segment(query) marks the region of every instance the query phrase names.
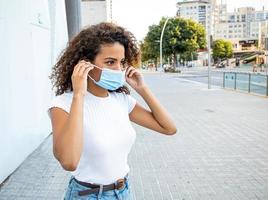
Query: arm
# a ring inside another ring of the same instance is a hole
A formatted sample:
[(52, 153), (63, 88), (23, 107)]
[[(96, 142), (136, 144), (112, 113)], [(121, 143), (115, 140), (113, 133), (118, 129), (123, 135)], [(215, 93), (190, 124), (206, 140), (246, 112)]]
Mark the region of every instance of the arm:
[(77, 95), (73, 97), (73, 99), (69, 115), (61, 109), (57, 108), (51, 108), (51, 119), (53, 131), (53, 152), (55, 157), (60, 163), (65, 170), (71, 171), (75, 170), (80, 159), (81, 154), (83, 145), (83, 101), (84, 101), (82, 96)]
[(171, 119), (169, 115), (162, 105), (160, 104), (156, 98), (145, 84), (142, 78), (141, 73), (136, 70), (136, 69), (131, 67), (131, 68), (127, 70), (126, 74), (126, 78), (127, 82), (131, 85), (131, 87), (135, 89), (138, 94), (142, 97), (149, 107), (150, 109), (149, 111), (137, 103), (131, 113), (129, 114), (130, 120), (142, 126), (166, 135), (172, 135), (176, 133), (177, 129), (174, 123)]
[(93, 67), (89, 66), (82, 62), (80, 62), (75, 66), (72, 77), (73, 91), (73, 97), (69, 115), (60, 108), (51, 108), (51, 118), (53, 133), (53, 152), (55, 157), (60, 163), (65, 170), (72, 171), (76, 169), (80, 159), (83, 147), (83, 116), (84, 98), (87, 88), (87, 74)]

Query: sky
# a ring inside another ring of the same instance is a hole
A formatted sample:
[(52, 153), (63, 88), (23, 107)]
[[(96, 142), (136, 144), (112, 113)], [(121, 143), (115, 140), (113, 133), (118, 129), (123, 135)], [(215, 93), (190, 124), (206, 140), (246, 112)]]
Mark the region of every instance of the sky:
[[(143, 39), (148, 31), (148, 27), (153, 24), (158, 24), (162, 16), (171, 16), (169, 17), (175, 16), (176, 12), (176, 4), (179, 0), (112, 0), (113, 12), (113, 19), (120, 25), (126, 28), (134, 34), (139, 41)], [(223, 3), (226, 2), (228, 11), (233, 11), (235, 8), (249, 6), (256, 8), (256, 10), (261, 10), (263, 5), (267, 11), (268, 9), (268, 0), (223, 0)]]

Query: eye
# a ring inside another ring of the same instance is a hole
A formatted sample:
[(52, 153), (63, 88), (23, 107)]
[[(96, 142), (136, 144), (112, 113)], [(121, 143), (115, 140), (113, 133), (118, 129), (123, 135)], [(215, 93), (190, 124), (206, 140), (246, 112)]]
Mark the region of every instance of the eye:
[(111, 65), (115, 64), (114, 63), (114, 61), (107, 61), (106, 64)]

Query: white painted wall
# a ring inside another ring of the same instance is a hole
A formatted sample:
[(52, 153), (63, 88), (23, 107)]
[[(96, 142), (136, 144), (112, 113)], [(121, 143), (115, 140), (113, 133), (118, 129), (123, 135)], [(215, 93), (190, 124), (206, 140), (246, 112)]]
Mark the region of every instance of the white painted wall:
[(11, 1), (7, 0), (0, 0), (0, 7), (0, 67), (1, 71), (0, 86), (1, 95), (0, 102), (0, 183), (6, 178), (24, 161), (27, 156), (35, 150), (38, 146), (51, 132), (51, 126), (46, 109), (52, 94), (50, 81), (48, 77), (51, 71), (52, 63), (54, 63), (56, 56), (67, 43), (67, 30), (65, 8), (64, 0), (15, 0)]
[(109, 4), (108, 5), (106, 1), (82, 1), (81, 4), (81, 25), (82, 27), (96, 24), (102, 22), (110, 21), (109, 20), (109, 14), (108, 9), (111, 9), (107, 7)]

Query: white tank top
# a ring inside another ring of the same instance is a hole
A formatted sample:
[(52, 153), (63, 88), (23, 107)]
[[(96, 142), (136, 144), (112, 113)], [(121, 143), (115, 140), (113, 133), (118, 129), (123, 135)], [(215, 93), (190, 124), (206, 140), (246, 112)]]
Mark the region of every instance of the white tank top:
[[(129, 114), (135, 106), (136, 101), (132, 96), (124, 94), (124, 93), (110, 92), (108, 97), (99, 97), (95, 96), (88, 91), (84, 98), (84, 141), (83, 150), (77, 169), (71, 173), (77, 180), (97, 184), (110, 184), (123, 177), (129, 172), (128, 155), (135, 141), (136, 133), (129, 119)], [(49, 118), (50, 116), (49, 108), (58, 107), (69, 113), (72, 101), (73, 92), (66, 92), (61, 95), (54, 96), (49, 105), (48, 112)]]

